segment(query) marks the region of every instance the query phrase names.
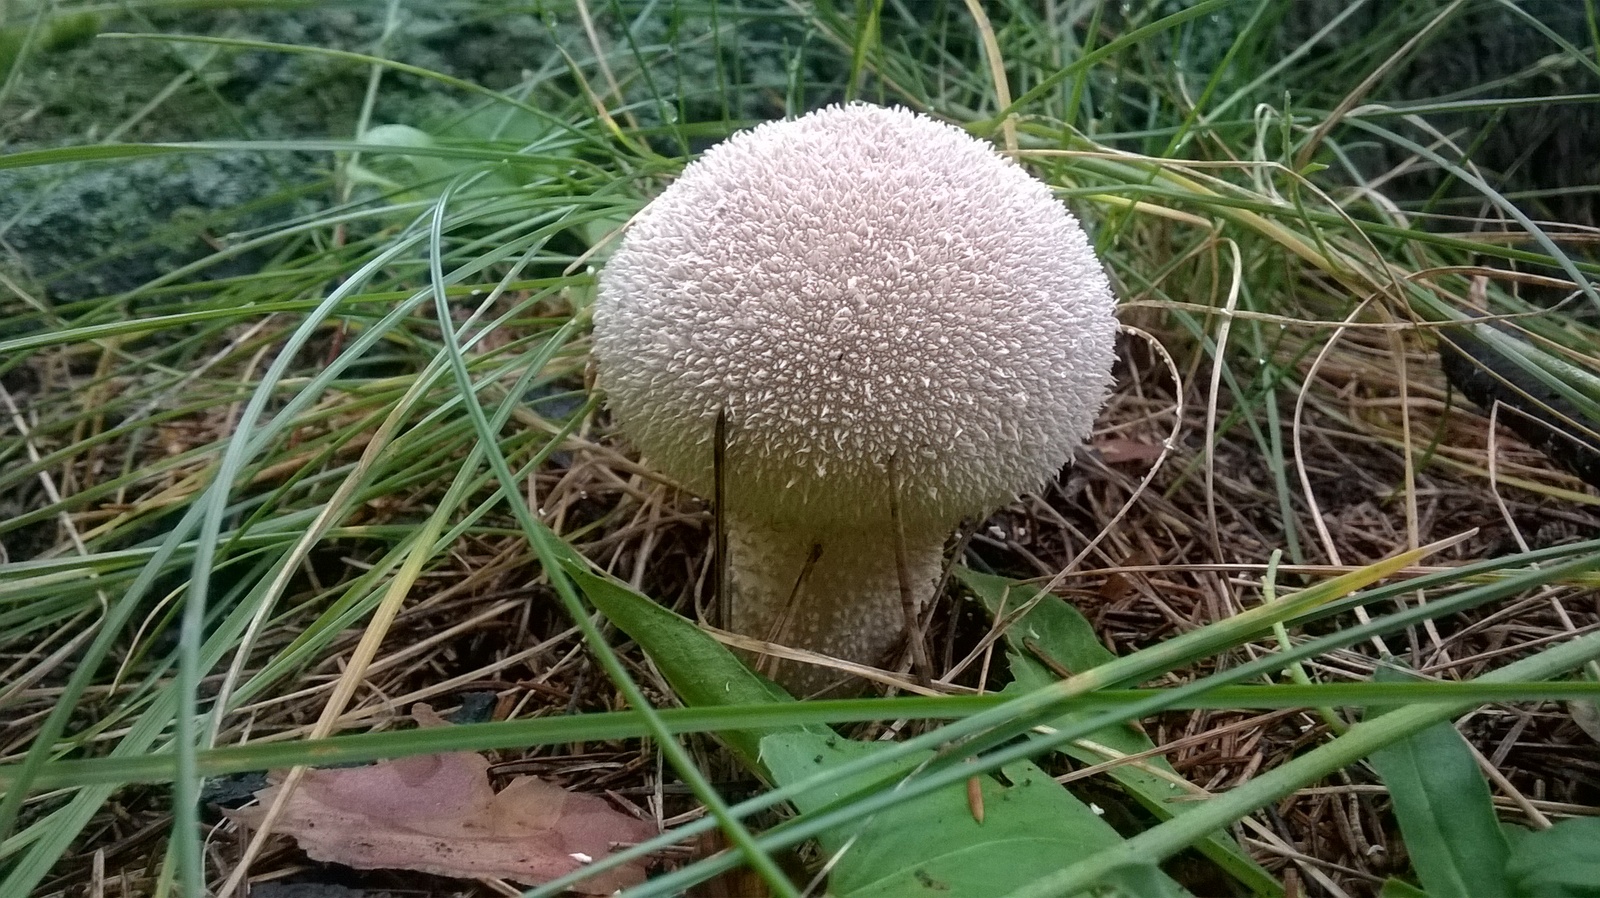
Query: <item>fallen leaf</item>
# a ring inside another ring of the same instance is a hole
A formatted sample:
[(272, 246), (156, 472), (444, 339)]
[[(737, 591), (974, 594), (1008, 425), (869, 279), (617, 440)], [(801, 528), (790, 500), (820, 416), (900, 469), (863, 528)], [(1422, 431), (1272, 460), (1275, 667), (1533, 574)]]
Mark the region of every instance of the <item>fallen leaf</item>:
[(1153, 444), (1125, 438), (1108, 438), (1094, 443), (1094, 449), (1099, 452), (1103, 463), (1110, 465), (1138, 462), (1150, 464), (1159, 459), (1165, 450), (1162, 444)]
[[(771, 888), (760, 874), (744, 865), (723, 872), (713, 878), (690, 887), (684, 894), (684, 898), (772, 898)], [(713, 829), (698, 836), (691, 843), (692, 859), (702, 859), (724, 852), (737, 850), (720, 830)], [(802, 881), (810, 876), (798, 866), (798, 860), (792, 853), (780, 852), (774, 858), (785, 871), (792, 869), (792, 879)]]
[[(574, 871), (609, 854), (614, 846), (635, 844), (656, 835), (654, 826), (613, 809), (602, 797), (574, 792), (532, 776), (517, 777), (498, 793), (493, 791), (488, 775), (489, 763), (482, 755), (464, 752), (410, 757), (359, 767), (307, 771), (275, 825), (275, 830), (290, 835), (311, 858), (364, 869), (403, 869), (460, 878), (498, 877), (533, 886)], [(645, 864), (636, 861), (585, 880), (574, 891), (602, 896), (645, 881)], [(235, 821), (258, 827), (283, 786), (273, 785), (257, 793), (259, 805), (228, 813)]]
[[(1136, 583), (1131, 574), (1120, 571), (1114, 571), (1109, 574), (1099, 590), (1099, 597), (1108, 604), (1114, 604), (1121, 601), (1134, 591)], [(1149, 564), (1150, 560), (1142, 549), (1136, 548), (1123, 559), (1121, 566), (1131, 568)]]

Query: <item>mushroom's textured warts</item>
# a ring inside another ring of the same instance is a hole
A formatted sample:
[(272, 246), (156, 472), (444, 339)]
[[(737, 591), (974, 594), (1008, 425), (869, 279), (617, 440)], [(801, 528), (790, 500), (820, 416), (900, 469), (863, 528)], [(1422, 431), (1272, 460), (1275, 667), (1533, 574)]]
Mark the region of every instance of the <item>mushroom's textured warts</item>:
[[(1110, 387), (1116, 328), (1111, 290), (1081, 228), (1046, 185), (963, 130), (905, 110), (854, 103), (745, 131), (710, 149), (640, 214), (602, 273), (594, 323), (598, 373), (617, 421), (651, 463), (703, 496), (712, 491), (712, 438), (718, 413), (726, 414), (725, 470), (737, 628), (741, 608), (787, 600), (794, 580), (768, 588), (762, 547), (734, 533), (732, 523), (797, 542), (771, 557), (802, 558), (817, 544), (824, 552), (802, 592), (795, 619), (855, 621), (858, 614), (826, 611), (836, 600), (812, 588), (864, 579), (878, 585), (837, 600), (872, 605), (882, 634), (810, 638), (803, 625), (780, 641), (871, 663), (899, 636), (900, 595), (880, 596), (884, 571), (896, 587), (888, 507), (895, 489), (917, 590), (928, 592), (944, 537), (961, 518), (990, 509), (1053, 476), (1087, 435)], [(872, 646), (839, 648), (852, 639)]]

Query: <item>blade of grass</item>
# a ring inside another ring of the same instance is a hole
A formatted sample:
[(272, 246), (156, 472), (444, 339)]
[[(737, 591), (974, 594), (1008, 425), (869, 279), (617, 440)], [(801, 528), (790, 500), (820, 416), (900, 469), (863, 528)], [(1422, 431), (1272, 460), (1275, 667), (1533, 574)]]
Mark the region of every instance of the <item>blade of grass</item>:
[[(505, 494), (507, 503), (538, 554), (548, 580), (557, 592), (573, 623), (578, 627), (606, 673), (628, 701), (649, 722), (661, 751), (752, 866), (778, 895), (799, 897), (769, 854), (757, 848), (749, 831), (736, 819), (679, 742), (663, 726), (658, 715), (589, 616), (559, 560), (569, 551), (517, 496), (518, 484), (497, 444), (500, 438), (476, 401), (465, 404)], [(451, 191), (447, 190), (437, 205), (431, 221), (429, 267), (439, 321), (450, 321), (447, 295), (443, 288), (447, 282), (438, 253)], [(471, 396), (474, 391), (471, 376), (454, 340), (446, 339), (451, 371), (462, 394)]]
[[(1158, 826), (1095, 858), (1078, 863), (1031, 886), (1013, 893), (1007, 898), (1052, 898), (1077, 894), (1123, 864), (1142, 863), (1148, 859), (1169, 857), (1196, 839), (1291, 793), (1398, 741), (1470, 710), (1472, 705), (1428, 705), (1398, 710), (1352, 726), (1347, 733), (1206, 803), (1203, 809)], [(1600, 656), (1600, 634), (1589, 634), (1476, 678), (1487, 684), (1543, 679), (1562, 674)]]

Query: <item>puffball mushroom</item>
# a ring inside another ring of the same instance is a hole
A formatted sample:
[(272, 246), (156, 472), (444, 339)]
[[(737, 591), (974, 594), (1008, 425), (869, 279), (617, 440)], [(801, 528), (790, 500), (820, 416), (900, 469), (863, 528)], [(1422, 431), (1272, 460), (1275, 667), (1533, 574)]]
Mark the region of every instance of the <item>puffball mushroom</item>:
[[(619, 426), (653, 466), (702, 496), (712, 496), (715, 421), (725, 415), (723, 472), (732, 629), (742, 634), (870, 665), (881, 663), (906, 632), (901, 570), (917, 607), (930, 598), (940, 572), (945, 540), (961, 519), (984, 513), (1054, 476), (1088, 434), (1110, 388), (1116, 330), (1110, 286), (1079, 224), (1044, 184), (964, 130), (903, 109), (852, 103), (753, 128), (710, 148), (638, 216), (601, 274), (593, 321), (598, 377)], [(836, 671), (785, 661), (775, 678), (795, 691), (811, 691), (839, 678)]]

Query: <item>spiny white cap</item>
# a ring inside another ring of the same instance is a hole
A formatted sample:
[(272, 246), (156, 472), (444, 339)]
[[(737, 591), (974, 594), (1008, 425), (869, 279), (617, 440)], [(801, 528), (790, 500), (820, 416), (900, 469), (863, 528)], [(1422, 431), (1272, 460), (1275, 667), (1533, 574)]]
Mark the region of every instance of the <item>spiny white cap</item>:
[(828, 107), (794, 120), (764, 124), (713, 147), (640, 214), (602, 273), (594, 327), (599, 376), (619, 424), (654, 465), (704, 496), (712, 490), (712, 437), (719, 409), (727, 413), (726, 480), (730, 503), (771, 520), (824, 528), (864, 526), (885, 518), (890, 460), (899, 474), (901, 513), (907, 528), (946, 528), (1052, 477), (1088, 434), (1110, 387), (1116, 327), (1108, 282), (1080, 226), (1044, 183), (958, 128), (903, 109), (854, 104)]

